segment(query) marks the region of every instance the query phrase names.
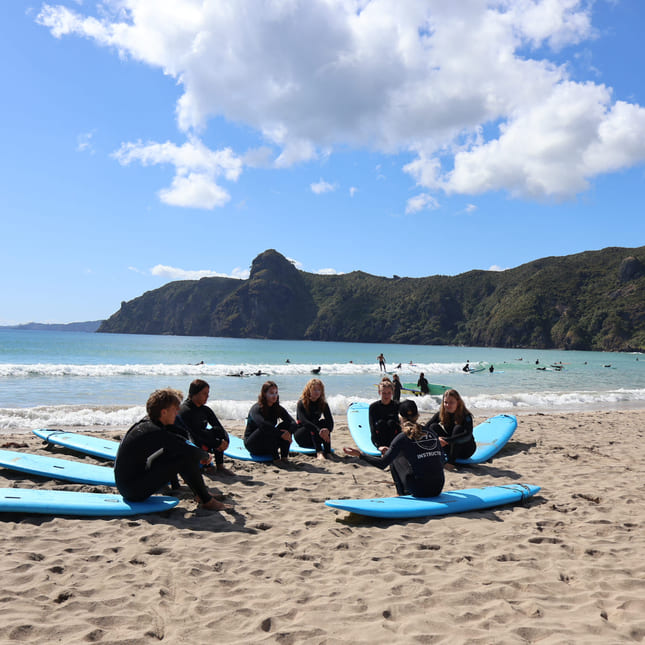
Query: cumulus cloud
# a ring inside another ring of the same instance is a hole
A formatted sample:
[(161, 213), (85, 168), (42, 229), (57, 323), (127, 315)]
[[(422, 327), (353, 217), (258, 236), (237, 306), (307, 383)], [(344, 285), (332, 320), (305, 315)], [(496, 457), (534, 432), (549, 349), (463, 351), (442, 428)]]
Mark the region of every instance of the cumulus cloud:
[[(150, 274), (154, 276), (165, 278), (172, 280), (198, 280), (205, 277), (223, 277), (241, 279), (245, 279), (249, 277), (249, 271), (236, 268), (229, 274), (207, 270), (189, 270), (158, 264), (150, 269)], [(130, 266), (131, 270), (141, 273), (142, 272)]]
[(410, 198), (407, 202), (406, 209), (406, 214), (415, 213), (424, 210), (432, 210), (438, 208), (439, 205), (437, 201), (432, 195), (425, 193)]
[(310, 184), (311, 191), (317, 194), (321, 194), (329, 192), (333, 192), (336, 188), (336, 186), (327, 182), (322, 179), (319, 180), (321, 181)]
[[(402, 168), (424, 192), (471, 195), (500, 189), (518, 197), (536, 199), (568, 198), (586, 189), (595, 177), (645, 161), (645, 111), (641, 106), (615, 99), (607, 86), (572, 80), (560, 52), (571, 52), (597, 36), (592, 23), (593, 3), (586, 0), (417, 0), (319, 0), (248, 3), (231, 0), (160, 2), (156, 0), (110, 0), (90, 15), (90, 8), (73, 11), (61, 5), (44, 5), (37, 18), (55, 37), (80, 36), (115, 50), (120, 56), (147, 64), (176, 79), (183, 91), (176, 105), (177, 126), (193, 143), (214, 116), (249, 127), (276, 154), (249, 155), (249, 163), (270, 163), (279, 169), (326, 156), (336, 147), (366, 148), (389, 154), (409, 153), (412, 159)], [(227, 193), (216, 181), (220, 173), (179, 165), (172, 186), (160, 194), (169, 203), (212, 208), (226, 202)], [(407, 207), (416, 209), (421, 201), (413, 198)], [(243, 155), (229, 155), (239, 161), (241, 173)]]
[(324, 268), (316, 271), (315, 273), (321, 275), (342, 275), (345, 273), (343, 272), (335, 270), (337, 269), (329, 268)]
[(76, 150), (79, 152), (87, 152), (91, 154), (95, 153), (92, 143), (92, 139), (94, 132), (93, 131), (85, 133), (82, 133), (77, 136), (77, 146)]

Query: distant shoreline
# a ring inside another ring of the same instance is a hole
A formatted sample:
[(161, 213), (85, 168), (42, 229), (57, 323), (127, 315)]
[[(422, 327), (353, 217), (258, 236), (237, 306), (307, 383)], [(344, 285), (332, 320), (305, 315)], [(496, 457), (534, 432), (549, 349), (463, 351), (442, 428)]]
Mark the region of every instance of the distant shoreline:
[(84, 332), (95, 333), (103, 322), (103, 320), (97, 321), (78, 322), (66, 323), (39, 323), (33, 322), (16, 325), (8, 325), (0, 326), (0, 329), (23, 330), (48, 331), (61, 331)]

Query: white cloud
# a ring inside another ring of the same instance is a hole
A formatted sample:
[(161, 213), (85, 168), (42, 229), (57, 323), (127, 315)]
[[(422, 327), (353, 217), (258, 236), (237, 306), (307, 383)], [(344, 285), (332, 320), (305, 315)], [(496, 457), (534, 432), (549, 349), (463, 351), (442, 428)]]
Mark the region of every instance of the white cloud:
[[(207, 270), (189, 270), (158, 264), (150, 269), (150, 274), (154, 276), (165, 278), (172, 280), (198, 280), (205, 277), (221, 277), (241, 279), (245, 279), (249, 277), (249, 271), (236, 268), (229, 274)], [(142, 274), (142, 272), (130, 266), (130, 269)]]
[(405, 212), (408, 214), (419, 212), (423, 210), (432, 210), (438, 208), (439, 204), (435, 198), (427, 193), (423, 193), (408, 199)]
[(325, 269), (320, 269), (315, 272), (316, 274), (323, 275), (343, 275), (344, 273), (332, 268), (323, 268)]
[(477, 206), (473, 204), (468, 204), (464, 210), (465, 210), (465, 212), (469, 214), (474, 212), (477, 210)]
[(92, 145), (92, 139), (94, 132), (92, 131), (86, 133), (82, 133), (77, 136), (77, 148), (76, 148), (78, 152), (89, 152), (90, 154), (94, 154), (94, 149)]
[(317, 194), (321, 194), (329, 192), (332, 192), (336, 190), (336, 185), (329, 183), (320, 178), (320, 181), (315, 183), (310, 184), (311, 191)]
[(358, 192), (358, 188), (352, 186), (349, 190), (350, 197), (354, 197), (354, 195)]
[[(594, 177), (645, 161), (645, 111), (638, 105), (616, 101), (606, 86), (571, 80), (558, 52), (578, 55), (577, 47), (598, 36), (591, 23), (593, 3), (587, 0), (417, 0), (341, 0), (275, 1), (250, 4), (231, 0), (186, 0), (177, 3), (152, 0), (113, 0), (102, 4), (93, 16), (90, 8), (74, 11), (59, 5), (45, 5), (36, 19), (56, 37), (79, 35), (157, 69), (174, 78), (183, 91), (176, 105), (177, 125), (193, 146), (195, 138), (215, 115), (252, 129), (277, 151), (247, 158), (249, 164), (271, 163), (278, 168), (325, 157), (335, 147), (363, 147), (389, 154), (408, 152), (414, 156), (404, 169), (424, 191), (470, 194), (499, 189), (523, 198), (568, 198), (586, 189)], [(227, 201), (226, 191), (215, 182), (220, 173), (179, 164), (173, 185), (160, 194), (170, 203), (212, 208)]]
[(498, 265), (492, 265), (489, 267), (489, 271), (494, 271), (499, 272), (507, 270), (508, 267), (505, 268)]
[(170, 164), (175, 166), (176, 173), (170, 188), (161, 190), (159, 194), (162, 201), (170, 205), (210, 209), (226, 204), (230, 199), (228, 192), (216, 183), (216, 179), (221, 176), (231, 181), (237, 180), (242, 170), (242, 161), (228, 148), (217, 151), (210, 150), (197, 139), (193, 138), (179, 147), (171, 142), (161, 143), (125, 143), (113, 155), (123, 166), (138, 160), (142, 165)]

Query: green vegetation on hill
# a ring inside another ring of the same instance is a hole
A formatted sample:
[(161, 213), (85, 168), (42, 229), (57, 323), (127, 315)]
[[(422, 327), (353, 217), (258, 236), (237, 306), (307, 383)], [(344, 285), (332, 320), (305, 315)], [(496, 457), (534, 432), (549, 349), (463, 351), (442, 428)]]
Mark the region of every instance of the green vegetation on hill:
[(248, 281), (225, 278), (204, 278), (198, 281), (173, 282), (123, 304), (120, 309), (101, 325), (99, 332), (137, 333), (368, 342), (634, 351), (645, 351), (645, 246), (636, 249), (610, 248), (562, 257), (543, 258), (503, 272), (473, 271), (456, 276), (433, 276), (421, 278), (378, 277), (358, 271), (342, 275), (319, 275), (302, 272), (275, 250), (266, 250), (253, 261)]

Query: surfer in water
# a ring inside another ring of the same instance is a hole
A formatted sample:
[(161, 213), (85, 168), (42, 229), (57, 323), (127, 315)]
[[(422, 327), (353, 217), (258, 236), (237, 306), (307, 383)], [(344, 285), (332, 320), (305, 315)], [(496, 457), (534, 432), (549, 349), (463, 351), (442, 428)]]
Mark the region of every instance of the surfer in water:
[(278, 387), (274, 381), (267, 381), (262, 385), (258, 400), (251, 408), (248, 415), (244, 438), (244, 445), (250, 453), (258, 455), (271, 455), (275, 461), (288, 462), (289, 447), (297, 427), (296, 422), (286, 410), (280, 405)]
[(370, 464), (384, 469), (389, 465), (398, 495), (410, 494), (416, 497), (434, 497), (441, 493), (444, 483), (444, 471), (443, 467), (444, 455), (438, 437), (434, 431), (417, 424), (419, 414), (415, 401), (405, 399), (399, 406), (402, 432), (395, 437), (388, 449), (384, 451), (381, 457), (364, 454), (356, 448), (345, 447), (344, 452), (351, 456), (362, 458)]
[(182, 404), (177, 415), (176, 426), (184, 426), (193, 442), (204, 450), (213, 454), (217, 472), (224, 475), (234, 474), (224, 466), (224, 451), (229, 447), (229, 438), (226, 431), (211, 408), (206, 405), (210, 392), (209, 384), (201, 379), (196, 379), (190, 383), (188, 397)]
[(119, 445), (114, 468), (115, 481), (119, 493), (128, 501), (143, 501), (167, 484), (179, 474), (194, 493), (201, 507), (210, 510), (220, 510), (231, 509), (230, 505), (221, 503), (212, 496), (205, 485), (200, 469), (200, 464), (208, 464), (211, 459), (210, 455), (185, 439), (172, 429), (181, 403), (182, 393), (173, 389), (167, 388), (154, 391), (147, 400), (146, 407), (148, 416), (133, 425), (127, 432)]
[(377, 359), (379, 366), (380, 371), (382, 371), (386, 372), (386, 365), (385, 358), (382, 352), (377, 357)]
[(464, 402), (459, 393), (453, 389), (449, 389), (443, 395), (442, 401), (439, 412), (434, 415), (427, 424), (427, 428), (434, 431), (439, 437), (439, 441), (444, 448), (448, 457), (446, 467), (452, 471), (455, 467), (455, 459), (467, 459), (476, 451), (476, 443), (473, 436), (473, 417), (466, 407)]
[(421, 372), (418, 379), (417, 384), (422, 394), (425, 395), (429, 394), (430, 390), (429, 389), (429, 384), (426, 378), (425, 377), (423, 372)]
[(398, 414), (398, 402), (394, 401), (393, 397), (394, 393), (394, 387), (392, 381), (385, 375), (379, 383), (379, 391), (380, 399), (372, 403), (369, 408), (369, 421), (372, 443), (379, 449), (389, 447), (395, 436), (401, 431)]
[(301, 446), (307, 448), (315, 448), (317, 459), (328, 459), (331, 452), (331, 433), (334, 427), (334, 423), (329, 406), (326, 401), (324, 385), (320, 379), (314, 378), (308, 381), (297, 404), (296, 414), (298, 427), (295, 433), (295, 440)]

